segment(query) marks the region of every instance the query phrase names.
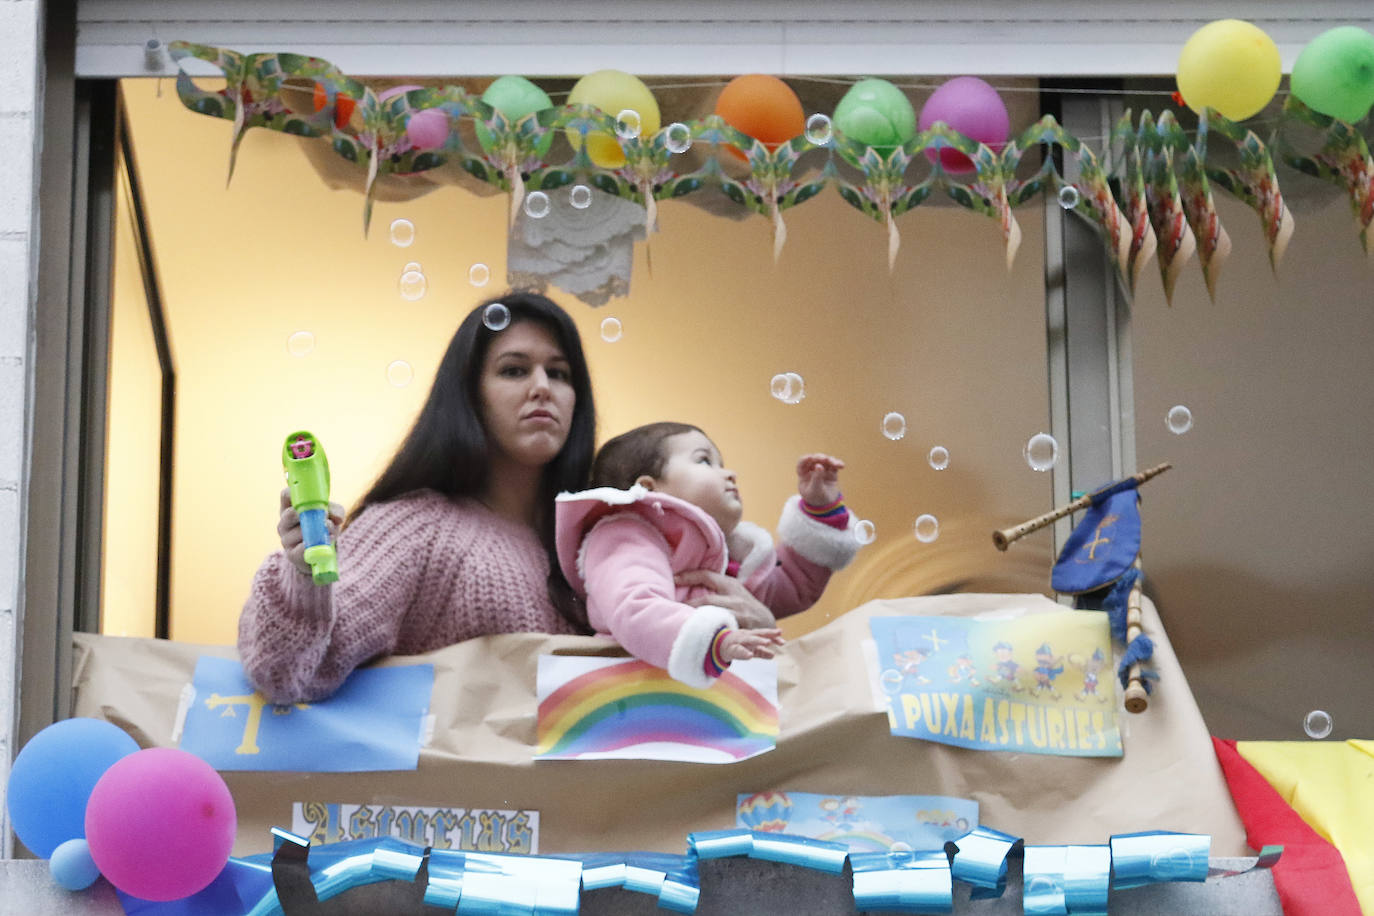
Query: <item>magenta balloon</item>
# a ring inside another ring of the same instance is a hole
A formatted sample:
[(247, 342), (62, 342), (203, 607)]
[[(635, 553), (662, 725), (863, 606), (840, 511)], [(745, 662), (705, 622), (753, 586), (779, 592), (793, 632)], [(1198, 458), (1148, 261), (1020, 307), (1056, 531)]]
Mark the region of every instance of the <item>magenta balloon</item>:
[(406, 127), (407, 133), (415, 150), (428, 150), (442, 147), (446, 142), (449, 132), (448, 118), (443, 110), (436, 108), (419, 110), (411, 115)]
[[(924, 131), (940, 120), (957, 132), (999, 151), (1008, 139), (1010, 128), (1010, 119), (1005, 105), (994, 88), (979, 78), (965, 76), (949, 80), (936, 89), (922, 109), (917, 127)], [(958, 173), (973, 171), (972, 161), (962, 153), (944, 146), (938, 150), (941, 164), (948, 171)], [(937, 154), (936, 148), (928, 147), (924, 152), (933, 163)]]
[(207, 887), (224, 870), (238, 829), (233, 799), (220, 774), (198, 757), (174, 748), (149, 748), (123, 758), (109, 768), (96, 784), (86, 808), (85, 828), (91, 856), (101, 873), (119, 890), (144, 900), (167, 901), (185, 898)]

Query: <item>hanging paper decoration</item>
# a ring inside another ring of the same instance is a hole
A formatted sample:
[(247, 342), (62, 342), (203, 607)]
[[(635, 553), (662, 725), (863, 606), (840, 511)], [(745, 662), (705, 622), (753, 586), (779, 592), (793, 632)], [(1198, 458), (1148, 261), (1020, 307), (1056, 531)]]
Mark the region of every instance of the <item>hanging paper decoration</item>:
[(732, 152), (742, 149), (748, 150), (746, 160), (750, 167), (750, 177), (741, 183), (727, 177), (716, 167), (714, 174), (724, 193), (736, 202), (771, 219), (774, 233), (773, 255), (775, 263), (779, 258), (786, 239), (786, 228), (781, 212), (807, 200), (822, 190), (832, 177), (828, 171), (810, 182), (799, 182), (792, 178), (799, 158), (808, 151), (817, 147), (802, 134), (772, 147), (729, 127), (718, 115), (704, 120), (699, 136)]
[(1076, 160), (1078, 176), (1072, 184), (1056, 176), (1056, 188), (1061, 191), (1066, 187), (1074, 187), (1076, 201), (1071, 208), (1097, 227), (1102, 236), (1109, 260), (1124, 283), (1129, 286), (1129, 263), (1132, 240), (1130, 222), (1117, 205), (1104, 171), (1091, 149), (1069, 134), (1049, 116), (1045, 116), (1038, 126), (1040, 142), (1060, 144), (1066, 155)]
[[(1028, 183), (1017, 183), (1016, 172), (1026, 147), (1019, 138), (1003, 147), (999, 153), (984, 143), (977, 143), (938, 124), (928, 133), (948, 143), (932, 159), (938, 169), (943, 167), (951, 151), (969, 164), (967, 170), (975, 174), (968, 185), (952, 182), (946, 183), (946, 190), (950, 198), (966, 208), (998, 220), (1004, 241), (1007, 270), (1011, 269), (1022, 238), (1022, 232), (1012, 212), (1013, 203), (1040, 191), (1047, 173), (1044, 168)], [(927, 148), (927, 156), (931, 155), (932, 148)]]
[(1121, 154), (1118, 202), (1130, 225), (1131, 237), (1127, 274), (1131, 295), (1137, 289), (1143, 268), (1155, 254), (1158, 243), (1150, 218), (1144, 175), (1144, 166), (1136, 134), (1132, 126), (1132, 113), (1128, 109), (1118, 121), (1112, 132), (1107, 151), (1107, 171), (1113, 171), (1112, 154), (1120, 146)]
[(1207, 177), (1258, 212), (1266, 241), (1271, 269), (1276, 271), (1294, 229), (1294, 221), (1280, 192), (1269, 147), (1252, 131), (1210, 109), (1199, 121), (1199, 146), (1205, 153), (1208, 137), (1213, 133), (1232, 141), (1237, 147), (1241, 161), (1240, 169), (1207, 169)]
[(1147, 111), (1142, 113), (1139, 130), (1140, 145), (1146, 150), (1143, 165), (1146, 197), (1151, 223), (1158, 243), (1157, 254), (1167, 303), (1171, 305), (1174, 288), (1183, 267), (1196, 251), (1196, 241), (1184, 210), (1174, 166), (1174, 150), (1163, 143), (1155, 128), (1153, 116)]
[(1171, 112), (1165, 111), (1160, 116), (1157, 129), (1164, 145), (1182, 159), (1182, 167), (1178, 173), (1178, 184), (1185, 214), (1197, 243), (1197, 250), (1209, 296), (1214, 301), (1217, 280), (1221, 269), (1231, 250), (1230, 238), (1221, 223), (1203, 166), (1206, 152), (1204, 132), (1199, 132), (1197, 143), (1190, 146), (1182, 129)]
[[(336, 110), (316, 104), (314, 116), (302, 116), (288, 108), (280, 96), (286, 75), (322, 77), (336, 83), (346, 80), (331, 63), (318, 58), (291, 54), (266, 53), (243, 55), (231, 50), (174, 40), (169, 46), (169, 53), (174, 63), (189, 57), (212, 63), (223, 72), (226, 83), (225, 89), (213, 93), (201, 90), (184, 70), (179, 70), (176, 83), (178, 94), (184, 105), (196, 112), (233, 121), (226, 186), (232, 178), (239, 146), (247, 130), (253, 127), (264, 127), (301, 136), (316, 137), (328, 132)], [(345, 123), (351, 117), (352, 105), (346, 105)], [(330, 96), (331, 103), (339, 99), (336, 94)]]
[(1352, 125), (1318, 114), (1290, 95), (1284, 111), (1299, 121), (1324, 130), (1323, 144), (1319, 152), (1311, 157), (1285, 151), (1284, 160), (1298, 170), (1342, 186), (1350, 196), (1352, 209), (1360, 229), (1360, 241), (1366, 254), (1370, 253), (1370, 228), (1374, 221), (1374, 160), (1363, 135)]
[[(717, 114), (660, 129), (658, 106), (647, 86), (630, 74), (603, 70), (564, 106), (546, 104), (547, 94), (522, 76), (501, 77), (481, 100), (454, 86), (375, 90), (340, 73), (323, 59), (289, 54), (242, 55), (231, 50), (179, 41), (170, 45), (174, 61), (194, 58), (213, 64), (224, 73), (225, 88), (214, 93), (198, 88), (185, 71), (178, 74), (178, 96), (192, 111), (233, 121), (229, 173), (246, 129), (260, 127), (306, 137), (330, 137), (335, 154), (365, 168), (364, 232), (380, 176), (412, 176), (454, 160), (475, 178), (511, 193), (512, 226), (528, 193), (583, 184), (642, 207), (646, 232), (657, 224), (657, 201), (713, 188), (773, 222), (775, 260), (787, 238), (782, 212), (812, 198), (831, 182), (848, 203), (887, 227), (889, 264), (894, 266), (900, 240), (895, 217), (925, 202), (937, 187), (962, 206), (997, 220), (1011, 266), (1021, 238), (1013, 210), (1048, 189), (1100, 230), (1108, 257), (1127, 290), (1135, 292), (1145, 263), (1157, 255), (1167, 302), (1188, 259), (1197, 253), (1212, 297), (1231, 242), (1217, 216), (1213, 186), (1232, 194), (1259, 213), (1272, 267), (1280, 262), (1294, 227), (1275, 176), (1271, 146), (1253, 130), (1202, 106), (1197, 141), (1190, 143), (1172, 112), (1142, 112), (1133, 134), (1129, 113), (1119, 121), (1101, 155), (1046, 117), (1000, 149), (938, 121), (915, 136), (904, 93), (887, 81), (862, 81), (836, 111), (835, 139), (815, 142), (802, 135), (785, 140), (750, 121), (758, 140)], [(1364, 136), (1348, 123), (1322, 115), (1290, 96), (1283, 119), (1313, 129), (1318, 150), (1283, 147), (1284, 160), (1298, 170), (1346, 188), (1366, 252), (1374, 216), (1374, 163)], [(1026, 152), (1037, 144), (1059, 145), (1074, 165), (1069, 182), (1050, 159), (1028, 179), (1016, 178)], [(1207, 148), (1219, 134), (1237, 146), (1240, 168), (1208, 165)], [(671, 158), (696, 142), (710, 148), (696, 171), (680, 173)], [(798, 159), (820, 147), (831, 157), (811, 179), (798, 174)], [(565, 130), (574, 153), (567, 162), (548, 162), (554, 135)], [(917, 150), (933, 154), (930, 173), (921, 181), (906, 175)], [(745, 161), (749, 175), (739, 179), (721, 169), (720, 155)], [(840, 177), (835, 155), (864, 173), (862, 183)], [(479, 149), (469, 149), (457, 125), (470, 118)], [(956, 180), (944, 159), (969, 163), (968, 180)], [(783, 134), (796, 128), (794, 105), (780, 115)], [(1184, 99), (1200, 107), (1205, 97), (1185, 88)]]

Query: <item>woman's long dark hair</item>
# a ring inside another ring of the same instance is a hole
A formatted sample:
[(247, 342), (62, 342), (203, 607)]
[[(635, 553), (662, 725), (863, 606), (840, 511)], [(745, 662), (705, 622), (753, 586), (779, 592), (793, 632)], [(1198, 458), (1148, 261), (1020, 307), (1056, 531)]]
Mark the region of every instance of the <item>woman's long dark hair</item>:
[(490, 470), (487, 435), (481, 421), (479, 398), (481, 375), (487, 351), (499, 331), (492, 331), (482, 320), (487, 307), (500, 302), (509, 312), (510, 326), (523, 321), (536, 322), (552, 333), (568, 362), (575, 400), (568, 438), (560, 451), (543, 471), (538, 495), (536, 529), (549, 557), (548, 595), (559, 612), (579, 629), (590, 633), (584, 611), (561, 572), (554, 546), (554, 498), (559, 492), (585, 489), (595, 449), (595, 408), (589, 372), (577, 327), (566, 311), (543, 295), (516, 291), (481, 303), (459, 325), (440, 363), (426, 401), (396, 455), (349, 515), (350, 521), (371, 504), (383, 502), (420, 489), (431, 489), (452, 497), (477, 497), (485, 490)]

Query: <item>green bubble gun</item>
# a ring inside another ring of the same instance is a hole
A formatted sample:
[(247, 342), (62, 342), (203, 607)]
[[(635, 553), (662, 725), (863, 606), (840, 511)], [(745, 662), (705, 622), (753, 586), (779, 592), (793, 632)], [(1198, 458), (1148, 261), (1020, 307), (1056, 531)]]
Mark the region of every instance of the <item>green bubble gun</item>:
[(315, 437), (307, 431), (296, 431), (287, 436), (283, 447), (282, 460), (292, 506), (299, 516), (305, 547), (304, 558), (311, 568), (313, 582), (319, 586), (338, 580), (337, 554), (330, 540), (327, 522), (330, 500), (330, 475), (326, 455)]

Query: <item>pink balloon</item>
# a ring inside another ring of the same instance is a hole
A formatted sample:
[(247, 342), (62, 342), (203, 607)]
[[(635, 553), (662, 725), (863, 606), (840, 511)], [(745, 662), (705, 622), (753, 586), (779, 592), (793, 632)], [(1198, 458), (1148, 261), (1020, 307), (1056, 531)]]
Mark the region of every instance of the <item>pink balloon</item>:
[[(976, 77), (958, 77), (948, 81), (936, 89), (924, 106), (919, 117), (918, 128), (924, 131), (940, 120), (957, 132), (986, 145), (999, 152), (1009, 137), (1010, 121), (1007, 110), (996, 90), (986, 82)], [(970, 158), (959, 151), (942, 146), (937, 152), (944, 170), (954, 173), (965, 173), (975, 170)], [(937, 153), (936, 147), (927, 147), (925, 155), (934, 163)]]
[[(423, 109), (412, 114), (405, 128), (413, 149), (422, 151), (442, 147), (446, 141), (449, 133), (449, 124), (447, 115), (440, 109)], [(378, 93), (378, 102), (384, 102), (396, 96), (409, 91), (424, 88), (417, 85), (404, 85), (389, 88)]]
[(411, 115), (406, 127), (407, 133), (414, 149), (421, 150), (435, 149), (444, 146), (449, 133), (449, 124), (447, 115), (443, 110), (436, 108), (419, 110)]
[(212, 767), (194, 755), (174, 748), (151, 748), (135, 752), (112, 765), (96, 783), (86, 808), (85, 829), (91, 855), (102, 874), (119, 890), (144, 900), (167, 901), (188, 897), (207, 887), (223, 870), (232, 849), (238, 824), (233, 799), (224, 781)]

